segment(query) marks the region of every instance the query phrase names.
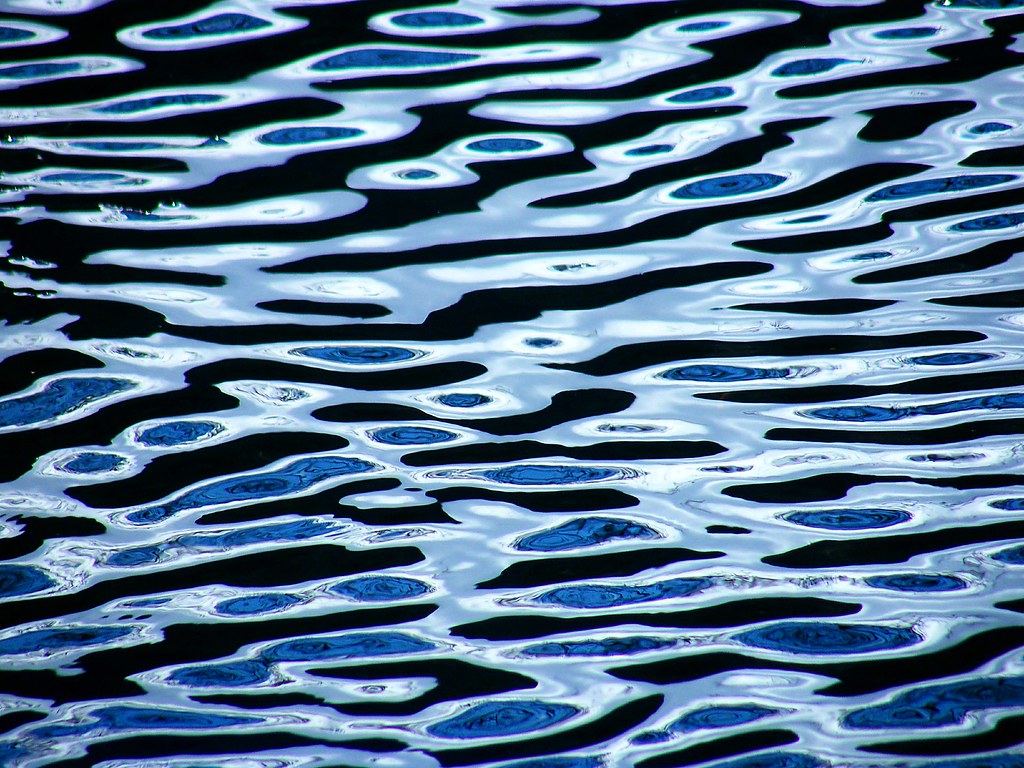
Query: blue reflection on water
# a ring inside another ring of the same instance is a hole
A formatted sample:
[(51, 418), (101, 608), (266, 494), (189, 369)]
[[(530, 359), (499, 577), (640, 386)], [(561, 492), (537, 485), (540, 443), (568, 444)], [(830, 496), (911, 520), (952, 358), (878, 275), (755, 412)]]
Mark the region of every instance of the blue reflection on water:
[(901, 648), (921, 642), (922, 637), (910, 628), (862, 624), (836, 624), (821, 622), (784, 622), (738, 633), (734, 639), (748, 646), (791, 653), (826, 655), (854, 653), (867, 653)]
[(349, 598), (353, 600), (375, 602), (399, 600), (418, 597), (431, 592), (431, 586), (419, 580), (404, 577), (386, 576), (366, 576), (351, 579), (331, 587), (330, 591), (335, 594)]
[(702, 180), (686, 184), (676, 189), (671, 193), (671, 197), (679, 199), (706, 199), (748, 194), (772, 189), (787, 181), (785, 177), (776, 174), (764, 173), (744, 173)]
[(41, 391), (35, 393), (0, 401), (0, 427), (23, 426), (38, 423), (70, 413), (96, 401), (124, 392), (136, 386), (134, 382), (125, 379), (103, 378), (66, 378), (48, 382)]
[(537, 602), (573, 608), (599, 609), (687, 596), (712, 586), (715, 581), (705, 578), (678, 578), (652, 584), (633, 586), (595, 585), (582, 585), (561, 587), (544, 593), (537, 598)]
[(225, 503), (273, 498), (302, 491), (316, 484), (339, 476), (370, 471), (379, 466), (363, 459), (335, 456), (321, 456), (301, 459), (293, 462), (278, 470), (215, 481), (185, 493), (169, 502), (129, 513), (126, 517), (132, 523), (156, 523), (182, 512)]
[(313, 637), (287, 641), (273, 645), (262, 653), (263, 660), (279, 662), (337, 660), (422, 652), (436, 648), (434, 644), (407, 634), (398, 632), (376, 632), (374, 633), (354, 633), (345, 635)]
[(429, 734), (443, 738), (458, 739), (489, 738), (522, 734), (557, 725), (582, 711), (576, 706), (560, 703), (526, 699), (513, 701), (495, 701), (478, 704), (451, 718), (432, 725), (427, 728)]
[(271, 22), (247, 14), (234, 12), (218, 14), (192, 22), (171, 26), (160, 27), (147, 30), (142, 33), (143, 37), (158, 40), (178, 40), (209, 36), (230, 34), (263, 29), (271, 26)]
[(56, 586), (56, 582), (42, 569), (32, 565), (0, 564), (0, 598), (13, 597), (39, 592)]
[(318, 71), (332, 71), (363, 68), (387, 68), (432, 67), (471, 61), (480, 58), (475, 54), (468, 54), (445, 51), (401, 49), (361, 49), (341, 53), (321, 60), (313, 64), (311, 68)]
[(842, 718), (843, 727), (855, 729), (877, 729), (894, 728), (907, 729), (934, 728), (963, 723), (969, 712), (986, 709), (1024, 706), (1024, 677), (988, 677), (916, 688), (900, 694), (887, 703), (853, 710)]
[(54, 628), (34, 630), (6, 638), (0, 640), (0, 656), (7, 656), (43, 652), (59, 651), (86, 647), (108, 643), (134, 633), (136, 629), (129, 626), (75, 626), (63, 628)]
[(599, 517), (574, 519), (553, 528), (522, 537), (515, 544), (516, 549), (523, 551), (551, 552), (591, 546), (619, 539), (649, 539), (660, 538), (660, 534), (645, 524), (613, 518)]
[(585, 657), (597, 657), (623, 655), (629, 655), (671, 647), (676, 643), (671, 639), (641, 636), (610, 638), (591, 640), (537, 643), (524, 648), (521, 653), (526, 656), (545, 657), (580, 656)]
[(911, 519), (911, 514), (903, 510), (883, 509), (828, 509), (791, 512), (783, 515), (784, 519), (802, 526), (830, 530), (859, 530), (883, 528), (903, 523)]

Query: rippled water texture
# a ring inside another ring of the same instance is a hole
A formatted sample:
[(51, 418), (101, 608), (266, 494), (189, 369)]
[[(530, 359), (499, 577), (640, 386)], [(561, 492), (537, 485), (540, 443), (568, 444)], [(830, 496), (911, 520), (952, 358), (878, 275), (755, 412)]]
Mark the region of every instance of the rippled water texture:
[(144, 3), (125, 0), (0, 0), (0, 764), (0, 768), (344, 768), (1024, 768), (1024, 160), (1024, 0), (597, 0), (587, 3), (463, 0), (446, 5), (334, 0)]

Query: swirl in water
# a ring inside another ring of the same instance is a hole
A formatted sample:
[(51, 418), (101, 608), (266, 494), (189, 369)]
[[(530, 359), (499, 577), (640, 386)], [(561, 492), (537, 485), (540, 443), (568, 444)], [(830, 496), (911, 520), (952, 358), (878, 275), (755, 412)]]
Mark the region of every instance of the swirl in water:
[(853, 729), (910, 729), (935, 728), (963, 723), (970, 711), (1024, 706), (1024, 677), (991, 677), (929, 686), (913, 689), (900, 694), (886, 703), (853, 710), (843, 717), (842, 726)]
[(232, 616), (245, 616), (256, 615), (283, 610), (302, 601), (298, 596), (285, 593), (265, 593), (229, 599), (216, 604), (215, 611), (222, 614)]
[(921, 636), (909, 628), (861, 624), (836, 624), (821, 622), (784, 622), (738, 633), (734, 638), (742, 644), (753, 647), (790, 653), (824, 655), (871, 652), (897, 649), (921, 642)]
[(766, 173), (743, 173), (697, 181), (682, 186), (676, 189), (671, 193), (671, 197), (678, 199), (705, 199), (750, 194), (775, 188), (787, 180), (784, 176)]
[(557, 725), (578, 714), (581, 710), (573, 705), (535, 700), (519, 700), (515, 701), (492, 701), (478, 704), (451, 718), (432, 725), (427, 728), (428, 733), (441, 738), (454, 739), (488, 738), (518, 735)]
[(158, 40), (176, 40), (207, 36), (237, 34), (266, 28), (272, 26), (270, 22), (260, 18), (241, 13), (222, 13), (195, 21), (173, 26), (160, 27), (147, 30), (142, 33), (142, 37)]
[(827, 510), (799, 511), (788, 513), (782, 516), (785, 520), (807, 527), (830, 530), (857, 530), (885, 528), (911, 520), (911, 515), (903, 510), (881, 509), (830, 509)]
[(430, 585), (418, 580), (404, 577), (386, 576), (366, 576), (352, 579), (331, 587), (330, 591), (335, 594), (346, 597), (353, 600), (375, 602), (398, 600), (419, 597), (432, 591)]
[(618, 539), (652, 539), (662, 537), (655, 530), (644, 524), (620, 519), (600, 517), (591, 517), (572, 520), (550, 529), (525, 536), (516, 541), (515, 548), (521, 551), (552, 552), (592, 546)]
[(692, 381), (719, 381), (728, 382), (767, 379), (785, 378), (792, 375), (793, 371), (789, 369), (752, 368), (727, 365), (693, 365), (670, 369), (658, 376), (669, 380)]
[(968, 586), (964, 580), (955, 576), (940, 574), (919, 574), (905, 573), (903, 574), (895, 574), (872, 576), (865, 579), (865, 583), (872, 587), (902, 592), (941, 592), (956, 591), (964, 589)]
[(261, 655), (264, 660), (277, 662), (286, 661), (315, 661), (372, 657), (378, 656), (414, 653), (435, 649), (434, 644), (400, 632), (378, 632), (376, 633), (356, 633), (344, 635), (314, 637), (287, 641), (271, 646)]
[(459, 437), (455, 433), (441, 429), (412, 426), (405, 426), (401, 427), (381, 428), (368, 433), (375, 442), (392, 445), (423, 445), (450, 441)]
[(0, 640), (0, 656), (6, 656), (59, 651), (93, 646), (108, 643), (135, 633), (136, 628), (128, 626), (73, 626), (64, 628), (50, 628), (29, 631)]
[(592, 640), (538, 643), (524, 648), (521, 655), (537, 657), (554, 657), (571, 656), (594, 657), (629, 655), (672, 647), (675, 643), (672, 639), (640, 636), (618, 638), (607, 638), (599, 640)]
[(677, 578), (653, 584), (636, 586), (590, 585), (581, 585), (557, 588), (544, 593), (537, 598), (537, 602), (574, 608), (595, 609), (619, 606), (687, 596), (707, 588), (714, 584), (713, 580), (704, 578)]
[(32, 565), (4, 564), (0, 567), (0, 598), (15, 597), (42, 591), (52, 588), (58, 584), (42, 569)]

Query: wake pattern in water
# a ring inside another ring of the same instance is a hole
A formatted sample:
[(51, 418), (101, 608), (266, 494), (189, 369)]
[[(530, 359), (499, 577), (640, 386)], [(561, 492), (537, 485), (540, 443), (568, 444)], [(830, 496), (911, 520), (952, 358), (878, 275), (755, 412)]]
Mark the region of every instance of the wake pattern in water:
[(1024, 442), (1024, 293), (1018, 256), (1024, 236), (1024, 3), (1018, 0), (536, 3), (465, 0), (443, 6), (307, 0), (156, 4), (101, 0), (0, 0), (0, 307), (0, 766), (300, 768), (306, 766), (570, 768), (1019, 768), (1024, 765)]

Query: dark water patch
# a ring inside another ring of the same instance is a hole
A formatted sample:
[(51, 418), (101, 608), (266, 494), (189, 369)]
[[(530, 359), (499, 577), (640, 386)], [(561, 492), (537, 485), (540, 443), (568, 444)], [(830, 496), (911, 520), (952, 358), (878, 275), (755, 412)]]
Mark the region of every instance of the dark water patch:
[(374, 319), (390, 315), (392, 311), (378, 304), (349, 302), (321, 302), (299, 299), (280, 299), (255, 303), (257, 308), (283, 314), (315, 315), (364, 319)]
[(597, 517), (573, 519), (558, 526), (534, 533), (517, 539), (514, 545), (517, 550), (531, 552), (556, 552), (592, 546), (614, 541), (618, 541), (661, 538), (661, 534), (646, 524), (617, 518)]
[[(45, 719), (45, 714), (37, 711), (25, 710), (13, 711), (0, 716), (0, 734), (7, 733), (23, 725), (43, 719)], [(1, 745), (0, 748), (0, 758), (2, 758), (5, 754)]]
[(960, 526), (925, 532), (873, 536), (867, 539), (821, 540), (781, 554), (767, 556), (761, 560), (770, 565), (787, 568), (823, 568), (856, 565), (878, 565), (904, 562), (917, 555), (961, 547), (973, 544), (990, 543), (1024, 536), (1024, 521), (1008, 521), (976, 526)]
[(729, 308), (757, 312), (778, 312), (790, 314), (825, 316), (855, 314), (894, 305), (895, 301), (887, 300), (857, 299), (823, 299), (818, 300), (791, 302), (751, 303), (733, 306)]
[(505, 640), (531, 640), (565, 633), (585, 631), (634, 624), (651, 627), (687, 629), (727, 628), (764, 620), (845, 616), (857, 612), (862, 608), (857, 604), (814, 598), (758, 598), (681, 611), (667, 611), (656, 613), (619, 613), (606, 615), (568, 617), (523, 613), (516, 617), (500, 616), (453, 627), (452, 634), (470, 639)]
[[(791, 133), (820, 124), (820, 118), (781, 121), (762, 126), (763, 135), (732, 142), (727, 149), (716, 149), (699, 158), (682, 160), (634, 171), (627, 180), (603, 187), (549, 197), (530, 203), (533, 208), (571, 208), (623, 200), (661, 185), (677, 183), (684, 178), (733, 171), (738, 168), (756, 166), (768, 153), (793, 143)], [(724, 185), (712, 183), (707, 188), (719, 191), (710, 197), (735, 194), (728, 191), (730, 186), (727, 180)], [(763, 174), (767, 177), (761, 181), (771, 187), (781, 183), (782, 178), (774, 174)], [(679, 198), (700, 197), (701, 182), (695, 182), (698, 186), (681, 194)], [(687, 189), (685, 185), (677, 189)]]
[[(980, 150), (972, 154), (960, 163), (966, 167), (1011, 167), (1020, 165), (1024, 157), (1024, 144), (1008, 147), (1000, 147)], [(986, 129), (978, 132), (989, 134), (1001, 132), (994, 126), (1004, 126), (1001, 131), (1008, 131), (1013, 127), (999, 123), (988, 123)], [(976, 126), (978, 130), (983, 126)]]
[(601, 554), (516, 561), (505, 567), (499, 575), (489, 580), (480, 582), (476, 586), (481, 589), (523, 588), (547, 585), (567, 581), (594, 578), (607, 578), (634, 575), (648, 569), (663, 567), (672, 563), (723, 557), (726, 553), (718, 551), (697, 551), (683, 548), (663, 547), (652, 547), (639, 551)]
[(1007, 238), (998, 242), (985, 245), (971, 251), (944, 258), (930, 259), (911, 264), (888, 268), (854, 276), (852, 282), (858, 284), (872, 285), (913, 281), (937, 276), (979, 271), (1004, 263), (1013, 257), (1024, 243), (1024, 238)]
[(1024, 307), (1024, 290), (1008, 290), (996, 292), (974, 293), (968, 295), (952, 296), (928, 300), (932, 303), (948, 306), (989, 308), (1017, 308)]
[[(549, 405), (535, 412), (504, 417), (467, 419), (441, 419), (407, 406), (379, 404), (350, 404), (326, 407), (312, 412), (315, 418), (325, 421), (351, 422), (376, 421), (440, 420), (455, 425), (500, 436), (527, 434), (539, 431), (571, 421), (618, 412), (627, 408), (637, 399), (632, 393), (608, 389), (587, 389), (556, 392)], [(471, 407), (477, 403), (477, 398), (466, 400), (460, 398), (454, 404), (449, 400), (448, 407)]]
[(7, 518), (10, 522), (15, 523), (22, 530), (0, 539), (0, 560), (12, 560), (33, 553), (48, 540), (102, 535), (107, 531), (106, 527), (98, 521), (89, 518), (68, 516), (55, 517), (26, 515), (22, 514)]
[[(709, 743), (700, 744), (646, 758), (637, 763), (637, 768), (676, 768), (724, 758), (733, 758), (746, 752), (788, 745), (799, 741), (799, 737), (789, 730), (772, 729), (719, 738)], [(714, 763), (714, 768), (818, 768), (825, 764), (815, 759), (797, 753), (773, 752), (773, 753), (743, 757), (723, 763)]]
[(806, 503), (822, 501), (833, 501), (845, 497), (852, 488), (879, 483), (891, 483), (914, 482), (914, 478), (907, 476), (880, 476), (860, 475), (852, 473), (826, 473), (796, 480), (729, 486), (722, 491), (723, 495), (763, 503)]
[(870, 109), (863, 112), (871, 118), (858, 134), (858, 138), (867, 141), (880, 142), (899, 141), (918, 137), (931, 126), (974, 110), (977, 106), (972, 101), (931, 101), (926, 103), (916, 104), (906, 104)]
[(853, 443), (914, 446), (937, 445), (946, 446), (992, 436), (1024, 434), (1024, 419), (987, 419), (965, 422), (942, 428), (908, 430), (842, 430), (787, 428), (771, 429), (766, 434), (766, 439), (804, 443), (827, 443), (832, 444)]
[(0, 361), (0, 392), (4, 397), (15, 394), (27, 388), (44, 377), (75, 370), (98, 368), (102, 368), (103, 364), (90, 355), (70, 349), (38, 349), (11, 354)]
[(436, 339), (460, 338), (468, 328), (478, 329), (488, 324), (518, 322), (536, 319), (544, 312), (593, 309), (629, 300), (656, 290), (685, 287), (761, 274), (769, 270), (768, 266), (759, 262), (727, 262), (654, 270), (609, 281), (580, 285), (530, 286), (468, 291), (453, 305), (431, 313), (423, 323), (421, 333)]
[[(946, 757), (951, 754), (985, 753), (995, 750), (1018, 746), (1024, 743), (1024, 715), (1010, 715), (999, 719), (994, 727), (984, 732), (958, 737), (934, 738), (867, 744), (859, 748), (865, 752), (891, 755), (932, 756)], [(985, 768), (991, 764), (987, 756), (982, 758), (982, 762), (973, 765)]]
[(867, 244), (887, 239), (893, 235), (892, 225), (887, 220), (879, 223), (867, 225), (851, 229), (828, 229), (824, 231), (767, 239), (735, 241), (734, 245), (759, 253), (777, 255), (799, 253), (812, 253)]
[(522, 441), (495, 443), (480, 443), (443, 449), (426, 450), (403, 456), (403, 463), (412, 466), (446, 466), (470, 463), (506, 463), (538, 458), (554, 458), (561, 457), (582, 460), (613, 460), (682, 459), (709, 456), (724, 452), (727, 448), (715, 442), (674, 440), (676, 441), (606, 441), (590, 446), (575, 446), (553, 445), (535, 441)]
[(642, 342), (619, 346), (588, 361), (576, 363), (545, 363), (548, 368), (569, 370), (595, 376), (615, 375), (640, 368), (682, 360), (733, 357), (790, 357), (819, 354), (825, 348), (836, 354), (851, 354), (862, 352), (930, 346), (944, 347), (987, 340), (984, 334), (972, 331), (950, 331), (941, 333), (924, 332), (881, 336), (806, 336), (797, 338), (755, 342), (681, 340), (654, 342)]
[(739, 535), (749, 534), (753, 532), (746, 528), (738, 526), (714, 525), (705, 528), (707, 533), (716, 534)]
[[(486, 368), (480, 364), (464, 362), (438, 363), (384, 371), (343, 371), (274, 361), (232, 360), (224, 363), (213, 363), (191, 369), (188, 376), (189, 383), (195, 385), (214, 385), (226, 382), (249, 379), (259, 381), (285, 381), (297, 384), (321, 384), (363, 391), (399, 390), (438, 387), (457, 383), (486, 373)], [(313, 413), (319, 419), (319, 410)]]
[(531, 511), (564, 513), (598, 511), (629, 508), (637, 506), (641, 502), (634, 496), (616, 489), (598, 489), (550, 490), (527, 492), (499, 491), (484, 488), (453, 486), (427, 492), (427, 495), (442, 503), (472, 499), (488, 500), (508, 503)]
[(419, 713), (436, 704), (467, 699), (488, 697), (535, 688), (537, 683), (532, 677), (508, 669), (498, 669), (479, 663), (457, 659), (436, 658), (427, 660), (367, 660), (358, 664), (326, 669), (313, 668), (309, 673), (321, 678), (377, 682), (384, 680), (405, 680), (419, 678), (432, 678), (437, 682), (433, 688), (417, 696), (399, 701), (359, 701), (332, 705), (339, 713), (355, 717), (368, 716), (407, 716)]

